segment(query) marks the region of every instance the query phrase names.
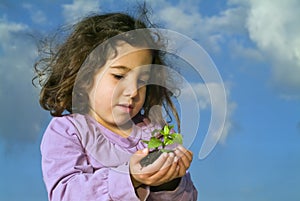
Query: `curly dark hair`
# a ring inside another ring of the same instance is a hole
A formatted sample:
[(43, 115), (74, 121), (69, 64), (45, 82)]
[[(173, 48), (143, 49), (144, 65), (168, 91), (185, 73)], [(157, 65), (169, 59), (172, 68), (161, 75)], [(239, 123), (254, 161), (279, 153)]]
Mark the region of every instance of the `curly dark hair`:
[[(62, 116), (67, 113), (78, 113), (85, 114), (89, 112), (89, 107), (85, 104), (89, 102), (88, 92), (94, 83), (93, 76), (97, 70), (104, 65), (109, 55), (108, 49), (115, 46), (114, 42), (104, 43), (111, 38), (135, 30), (154, 27), (145, 15), (136, 19), (128, 14), (120, 13), (111, 13), (109, 14), (95, 14), (87, 17), (71, 27), (71, 31), (64, 41), (53, 47), (53, 42), (55, 38), (43, 40), (40, 53), (39, 58), (34, 67), (36, 73), (33, 82), (37, 79), (41, 89), (39, 102), (42, 108), (49, 111), (52, 116)], [(145, 102), (143, 107), (144, 115), (148, 117), (152, 115), (152, 119), (160, 123), (166, 123), (163, 117), (163, 109), (170, 119), (172, 114), (176, 119), (178, 128), (180, 131), (180, 122), (178, 114), (172, 100), (174, 93), (167, 89), (165, 83), (157, 85), (147, 85)], [(161, 40), (154, 38), (150, 31), (138, 38), (128, 35), (120, 37), (114, 41), (124, 41), (133, 46), (151, 46)], [(159, 79), (160, 83), (172, 80), (168, 73), (158, 68), (153, 68), (151, 79)], [(159, 50), (151, 49), (153, 60), (153, 64), (164, 65), (163, 58), (163, 52)], [(84, 65), (92, 60), (87, 59), (92, 57), (96, 49), (101, 44), (102, 49), (96, 51), (101, 52), (96, 59), (97, 65)], [(153, 113), (149, 114), (151, 107), (156, 105), (160, 105), (160, 110)], [(80, 69), (83, 65), (90, 66), (81, 71)], [(48, 49), (45, 55), (45, 47)], [(71, 104), (76, 102), (76, 106)]]

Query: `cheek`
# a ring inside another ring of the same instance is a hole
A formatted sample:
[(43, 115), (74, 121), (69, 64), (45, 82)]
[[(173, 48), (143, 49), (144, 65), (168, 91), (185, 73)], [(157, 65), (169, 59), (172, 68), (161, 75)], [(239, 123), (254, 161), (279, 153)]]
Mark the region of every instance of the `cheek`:
[(108, 104), (113, 98), (114, 94), (114, 90), (112, 88), (106, 87), (99, 87), (96, 93), (95, 98), (97, 101), (98, 102), (105, 102), (105, 104)]
[(100, 81), (98, 84), (93, 90), (90, 94), (90, 103), (91, 101), (92, 105), (97, 104), (97, 106), (105, 104), (108, 104), (109, 100), (110, 101), (112, 94), (111, 90), (112, 91), (109, 87), (105, 87)]

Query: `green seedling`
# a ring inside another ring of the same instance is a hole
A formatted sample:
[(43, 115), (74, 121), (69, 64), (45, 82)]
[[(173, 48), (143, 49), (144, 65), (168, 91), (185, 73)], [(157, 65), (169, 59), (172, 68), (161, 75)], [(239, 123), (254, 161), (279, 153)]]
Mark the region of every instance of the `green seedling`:
[[(169, 145), (177, 143), (178, 144), (182, 144), (182, 135), (179, 133), (170, 133), (170, 132), (174, 126), (172, 124), (171, 126), (165, 125), (163, 129), (160, 130), (156, 129), (152, 132), (152, 136), (149, 141), (145, 140), (142, 141), (147, 144), (149, 149), (159, 149), (164, 152), (168, 152), (173, 150), (168, 150), (164, 148), (168, 145)], [(159, 133), (160, 134), (162, 135), (162, 139), (160, 139), (156, 137)]]
[(147, 144), (148, 147), (151, 151), (148, 156), (142, 159), (140, 163), (141, 163), (142, 167), (146, 166), (150, 164), (156, 160), (163, 152), (172, 152), (173, 150), (165, 148), (169, 145), (176, 144), (182, 144), (183, 142), (183, 138), (181, 134), (179, 133), (171, 133), (171, 132), (174, 127), (173, 125), (165, 125), (162, 130), (156, 129), (151, 133), (152, 137), (148, 140), (143, 140), (143, 142)]

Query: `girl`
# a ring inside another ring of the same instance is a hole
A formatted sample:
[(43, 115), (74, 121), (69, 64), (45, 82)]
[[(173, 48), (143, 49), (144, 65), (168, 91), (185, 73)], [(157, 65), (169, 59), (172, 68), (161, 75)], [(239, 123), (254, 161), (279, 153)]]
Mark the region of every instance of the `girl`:
[(148, 30), (136, 35), (129, 32), (147, 27), (143, 21), (121, 13), (89, 16), (75, 25), (72, 33), (67, 37), (66, 41), (50, 52), (50, 57), (43, 57), (36, 63), (35, 68), (41, 85), (40, 104), (54, 116), (44, 134), (41, 145), (43, 178), (47, 188), (49, 200), (89, 201), (94, 200), (119, 200), (124, 201), (147, 200), (173, 200), (192, 201), (197, 199), (197, 192), (187, 171), (192, 161), (192, 152), (178, 145), (173, 153), (163, 153), (155, 162), (145, 167), (140, 166), (140, 160), (148, 154), (148, 150), (141, 139), (149, 139), (154, 128), (161, 128), (165, 123), (162, 113), (164, 108), (167, 114), (173, 113), (178, 121), (176, 110), (171, 100), (172, 92), (164, 87), (167, 73), (162, 69), (154, 66), (163, 64), (160, 52), (150, 47), (160, 44), (160, 37), (155, 36)]

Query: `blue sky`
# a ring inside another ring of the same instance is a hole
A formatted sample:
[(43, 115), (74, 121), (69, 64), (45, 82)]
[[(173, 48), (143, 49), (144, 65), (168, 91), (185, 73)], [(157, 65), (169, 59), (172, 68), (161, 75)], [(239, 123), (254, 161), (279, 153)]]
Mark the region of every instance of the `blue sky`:
[[(206, 50), (215, 64), (225, 84), (227, 95), (227, 115), (224, 131), (218, 144), (204, 160), (197, 159), (210, 117), (209, 96), (197, 78), (187, 74), (197, 94), (201, 117), (200, 125), (195, 139), (190, 147), (196, 155), (191, 167), (192, 177), (199, 192), (199, 201), (280, 201), (284, 200), (295, 201), (300, 200), (300, 109), (299, 105), (300, 101), (300, 2), (296, 0), (275, 1), (271, 0), (218, 0), (214, 1), (204, 0), (199, 1), (185, 0), (172, 1), (158, 0), (149, 2), (153, 10), (152, 19), (164, 28), (173, 30), (192, 38)], [(101, 12), (124, 11), (135, 1), (98, 0), (82, 1), (78, 0), (60, 1), (0, 1), (0, 102), (2, 109), (0, 115), (1, 119), (0, 126), (0, 200), (37, 201), (48, 200), (41, 174), (39, 144), (44, 130), (50, 119), (49, 115), (40, 109), (38, 102), (38, 89), (32, 87), (31, 80), (33, 75), (32, 66), (36, 56), (35, 42), (28, 34), (42, 35), (55, 32), (56, 27), (71, 22), (91, 12)]]

